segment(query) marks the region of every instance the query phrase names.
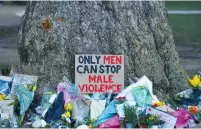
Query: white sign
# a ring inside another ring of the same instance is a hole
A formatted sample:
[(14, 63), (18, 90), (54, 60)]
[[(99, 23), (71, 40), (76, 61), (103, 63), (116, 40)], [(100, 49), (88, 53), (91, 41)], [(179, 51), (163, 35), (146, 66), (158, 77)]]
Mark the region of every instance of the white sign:
[(166, 128), (174, 128), (175, 124), (176, 124), (177, 118), (173, 116), (162, 111), (160, 111), (156, 109), (152, 108), (148, 106), (146, 110), (146, 114), (157, 115), (159, 115), (161, 120), (165, 121), (165, 124), (161, 127)]
[(108, 92), (112, 90), (113, 93), (117, 93), (122, 91), (124, 84), (124, 56), (122, 55), (76, 55), (75, 58), (75, 82), (79, 87), (81, 92), (87, 93), (100, 92), (105, 93), (103, 92)]
[(38, 76), (29, 75), (19, 74), (15, 74), (14, 76), (12, 85), (11, 94), (14, 94), (15, 86), (20, 84), (24, 85), (25, 84), (36, 84), (37, 82)]

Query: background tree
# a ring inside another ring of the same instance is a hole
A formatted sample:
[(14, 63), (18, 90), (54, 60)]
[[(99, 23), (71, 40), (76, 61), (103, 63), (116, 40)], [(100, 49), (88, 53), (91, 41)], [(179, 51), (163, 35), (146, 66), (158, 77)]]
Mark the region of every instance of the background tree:
[(168, 23), (167, 14), (164, 1), (148, 1), (118, 2), (95, 1), (97, 2), (85, 2), (29, 2), (27, 6), (26, 12), (22, 20), (19, 36), (18, 47), (21, 63), (35, 67), (39, 76), (39, 81), (40, 85), (38, 91), (40, 94), (43, 87), (51, 87), (55, 88), (64, 75), (74, 81), (74, 60), (75, 54), (85, 53), (88, 54), (123, 54), (125, 58), (125, 85), (128, 85), (128, 78), (139, 77), (146, 75), (154, 84), (154, 90), (155, 94), (162, 98), (164, 94), (175, 93), (182, 90), (188, 86), (186, 73), (182, 67), (180, 61), (174, 42), (171, 28)]

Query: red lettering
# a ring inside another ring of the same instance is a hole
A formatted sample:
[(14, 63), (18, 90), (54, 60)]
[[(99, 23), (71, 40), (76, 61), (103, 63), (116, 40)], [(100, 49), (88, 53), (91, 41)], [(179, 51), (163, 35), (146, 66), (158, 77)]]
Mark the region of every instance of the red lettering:
[(122, 56), (104, 56), (103, 59), (103, 63), (106, 64), (122, 64)]
[(100, 92), (98, 90), (98, 86), (96, 84), (95, 86), (95, 92)]
[(89, 75), (88, 77), (89, 83), (113, 83), (113, 78), (112, 80), (113, 76), (114, 75), (97, 75), (99, 76), (93, 75)]
[[(103, 64), (108, 64), (109, 64), (110, 60), (110, 56), (104, 56), (103, 59)], [(106, 63), (106, 62), (107, 62), (108, 63)]]
[(117, 92), (121, 92), (121, 90), (122, 84), (117, 84)]
[(98, 75), (97, 79), (97, 83), (102, 83), (102, 80), (101, 75)]
[(113, 83), (113, 79), (112, 81), (113, 75), (109, 75), (108, 83)]
[(96, 80), (96, 75), (89, 75), (88, 78), (89, 83), (94, 82), (95, 84)]
[(89, 92), (94, 92), (94, 86), (95, 85), (91, 84), (89, 86)]
[(86, 84), (83, 84), (82, 87), (79, 83), (78, 87), (80, 88), (81, 92), (84, 92), (84, 88), (86, 87)]
[(106, 89), (107, 93), (108, 91), (113, 89), (113, 86), (111, 84), (107, 85), (106, 83), (106, 87), (105, 85)]
[(110, 60), (111, 58), (111, 64), (115, 64), (116, 63), (115, 56), (111, 56)]
[(122, 64), (122, 56), (116, 56), (116, 64)]
[(105, 88), (103, 83), (102, 85), (101, 83), (100, 88), (100, 92), (105, 92), (105, 89), (103, 88)]

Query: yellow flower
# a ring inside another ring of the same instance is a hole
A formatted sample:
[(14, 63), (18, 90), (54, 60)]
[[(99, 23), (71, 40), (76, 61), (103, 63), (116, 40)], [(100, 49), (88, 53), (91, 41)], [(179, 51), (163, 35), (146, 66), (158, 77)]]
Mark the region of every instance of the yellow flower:
[(89, 128), (92, 128), (92, 124), (91, 125), (90, 123)]
[(189, 79), (189, 83), (192, 84), (190, 85), (196, 88), (200, 83), (201, 82), (199, 77), (200, 76), (196, 75), (192, 78), (194, 79)]
[(0, 94), (0, 100), (5, 100), (6, 99), (6, 95), (2, 94)]
[(33, 92), (35, 92), (37, 88), (36, 84), (33, 88)]
[(65, 115), (70, 118), (71, 115), (70, 112), (66, 112)]
[(72, 103), (69, 103), (64, 106), (64, 107), (66, 111), (71, 111), (72, 109)]
[(154, 104), (155, 107), (159, 107), (165, 105), (165, 103), (160, 101), (159, 101), (155, 103)]

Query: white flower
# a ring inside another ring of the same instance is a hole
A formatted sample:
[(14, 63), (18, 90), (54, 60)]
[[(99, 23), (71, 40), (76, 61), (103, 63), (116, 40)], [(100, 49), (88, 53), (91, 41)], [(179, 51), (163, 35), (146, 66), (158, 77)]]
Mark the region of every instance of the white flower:
[(71, 123), (71, 120), (67, 117), (66, 116), (66, 121), (69, 123)]

